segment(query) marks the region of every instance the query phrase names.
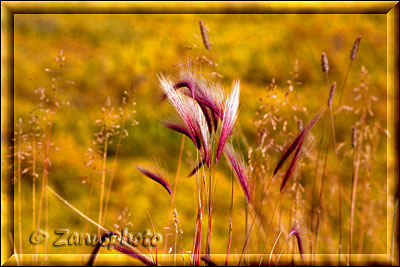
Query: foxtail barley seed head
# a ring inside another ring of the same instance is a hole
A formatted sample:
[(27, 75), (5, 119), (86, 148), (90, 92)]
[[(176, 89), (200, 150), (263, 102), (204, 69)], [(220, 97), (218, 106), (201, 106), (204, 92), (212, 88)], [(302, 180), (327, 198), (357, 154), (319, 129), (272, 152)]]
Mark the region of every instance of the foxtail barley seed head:
[(288, 169), (285, 174), (280, 190), (281, 191), (283, 190), (290, 177), (293, 172), (297, 162), (299, 160), (300, 156), (300, 152), (305, 140), (309, 132), (314, 125), (319, 119), (322, 114), (325, 110), (323, 108), (305, 127), (297, 136), (291, 144), (285, 151), (281, 157), (274, 170), (273, 176), (274, 174), (275, 176), (285, 162), (294, 151), (296, 151)]
[(206, 27), (201, 19), (199, 22), (201, 34), (202, 36), (203, 43), (206, 49), (209, 50), (211, 45), (209, 41), (208, 35)]
[(150, 171), (142, 167), (138, 166), (135, 167), (143, 174), (147, 177), (155, 181), (164, 187), (168, 192), (171, 196), (171, 190), (169, 185), (166, 179), (162, 177), (162, 174), (161, 169), (158, 168), (153, 171)]
[(351, 141), (352, 146), (354, 149), (357, 145), (357, 130), (356, 126), (353, 126), (352, 128)]
[(234, 171), (240, 183), (247, 200), (249, 204), (251, 199), (249, 184), (248, 186), (248, 174), (242, 155), (236, 152), (233, 147), (230, 143), (225, 143), (224, 153), (229, 162), (231, 167)]
[(239, 81), (235, 81), (230, 95), (226, 100), (222, 118), (221, 132), (216, 155), (216, 163), (217, 163), (223, 151), (224, 146), (229, 135), (231, 135), (233, 130), (234, 124), (238, 115), (239, 98), (240, 92), (240, 88)]
[(350, 51), (350, 56), (351, 60), (355, 60), (357, 53), (358, 49), (361, 39), (361, 35), (359, 35), (356, 39), (352, 48), (351, 53)]
[(336, 82), (333, 82), (332, 87), (331, 85), (328, 101), (328, 107), (331, 107), (332, 103), (336, 88)]
[(326, 73), (329, 71), (329, 65), (327, 57), (325, 52), (323, 52), (321, 58), (321, 62), (322, 70), (325, 74)]

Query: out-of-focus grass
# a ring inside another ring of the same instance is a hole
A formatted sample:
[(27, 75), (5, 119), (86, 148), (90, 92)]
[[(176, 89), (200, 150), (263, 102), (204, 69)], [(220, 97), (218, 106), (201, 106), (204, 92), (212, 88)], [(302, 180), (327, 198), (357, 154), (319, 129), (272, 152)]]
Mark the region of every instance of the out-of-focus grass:
[[(326, 103), (328, 93), (320, 65), (321, 52), (326, 51), (330, 64), (330, 81), (336, 80), (340, 89), (349, 61), (349, 53), (355, 39), (360, 33), (363, 38), (348, 81), (344, 103), (352, 104), (351, 89), (357, 85), (360, 69), (363, 64), (370, 72), (370, 91), (380, 99), (375, 105), (375, 115), (384, 127), (386, 119), (386, 16), (370, 14), (356, 15), (256, 15), (78, 15), (74, 14), (44, 15), (15, 14), (14, 49), (15, 117), (28, 121), (30, 111), (37, 106), (38, 97), (33, 91), (39, 87), (50, 88), (50, 75), (43, 70), (55, 66), (54, 58), (62, 48), (67, 59), (62, 76), (76, 84), (66, 86), (62, 95), (72, 104), (56, 111), (53, 141), (60, 151), (51, 150), (52, 163), (49, 178), (49, 185), (82, 211), (86, 211), (89, 184), (82, 184), (82, 177), (90, 174), (84, 165), (86, 152), (97, 129), (94, 121), (101, 116), (101, 109), (109, 95), (113, 105), (119, 104), (123, 92), (133, 85), (137, 104), (135, 118), (141, 124), (128, 128), (130, 135), (123, 141), (112, 190), (107, 222), (111, 229), (125, 206), (133, 214), (129, 219), (134, 225), (131, 231), (136, 232), (151, 228), (146, 210), (150, 211), (157, 231), (164, 233), (163, 227), (167, 224), (170, 198), (157, 184), (141, 176), (134, 168), (134, 164), (142, 163), (154, 155), (168, 167), (171, 185), (175, 176), (181, 140), (180, 135), (162, 128), (159, 122), (171, 114), (169, 107), (158, 102), (158, 73), (176, 73), (180, 70), (174, 64), (203, 55), (208, 55), (202, 45), (198, 23), (201, 18), (209, 28), (213, 56), (223, 77), (222, 81), (228, 90), (234, 78), (241, 78), (241, 108), (238, 121), (250, 145), (255, 145), (255, 131), (252, 121), (269, 82), (275, 77), (279, 88), (286, 89), (290, 73), (297, 59), (302, 86), (296, 88), (303, 106), (308, 108), (310, 116)], [(185, 250), (191, 249), (196, 213), (192, 179), (184, 178), (193, 165), (194, 146), (186, 141), (180, 180), (175, 201), (183, 232), (182, 245)], [(213, 253), (225, 253), (228, 239), (230, 172), (220, 165), (218, 175), (218, 187), (214, 214), (212, 242)], [(63, 227), (78, 231), (83, 231), (84, 221), (55, 198), (50, 196), (50, 230)], [(232, 253), (240, 253), (244, 242), (244, 208), (243, 195), (236, 183)], [(379, 191), (386, 182), (386, 153), (384, 141), (376, 154), (377, 163), (371, 187), (372, 198), (383, 200), (386, 205), (386, 193)], [(336, 127), (338, 142), (348, 142), (350, 129), (355, 120), (339, 114)], [(23, 180), (23, 212), (28, 215), (31, 211), (31, 178), (26, 176)], [(386, 216), (384, 204), (381, 221), (374, 232), (386, 247)], [(97, 218), (100, 187), (96, 183), (90, 218)], [(34, 251), (29, 242), (30, 227), (24, 227), (24, 253)], [(50, 246), (50, 253), (62, 253), (68, 251), (82, 252), (80, 248)], [(350, 195), (351, 181), (343, 180), (344, 194)], [(365, 252), (385, 252), (379, 247), (365, 246)], [(342, 173), (352, 173), (351, 164), (344, 164)], [(31, 225), (31, 215), (23, 217), (23, 225)], [(112, 156), (116, 146), (111, 146), (108, 166), (112, 165)], [(348, 218), (349, 205), (343, 204), (344, 217)], [(198, 46), (190, 50), (185, 48), (193, 44)], [(304, 183), (311, 183), (311, 173)], [(254, 245), (252, 253), (260, 253)], [(204, 72), (212, 70), (204, 66)]]

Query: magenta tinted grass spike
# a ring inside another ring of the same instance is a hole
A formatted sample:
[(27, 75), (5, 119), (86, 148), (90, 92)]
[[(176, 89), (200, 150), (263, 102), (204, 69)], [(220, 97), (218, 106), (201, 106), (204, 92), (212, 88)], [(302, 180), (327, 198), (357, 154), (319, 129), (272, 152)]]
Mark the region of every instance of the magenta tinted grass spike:
[(186, 127), (189, 131), (190, 136), (192, 140), (196, 138), (196, 119), (193, 115), (193, 103), (189, 99), (182, 95), (178, 93), (174, 90), (172, 81), (168, 79), (161, 75), (159, 79), (162, 89), (167, 96), (170, 102), (177, 112), (180, 115), (187, 127)]
[(164, 187), (168, 192), (171, 196), (171, 190), (169, 185), (167, 181), (160, 175), (145, 169), (145, 168), (138, 166), (135, 167), (143, 174), (147, 177), (155, 181)]
[[(301, 142), (302, 144), (306, 136), (311, 129), (318, 120), (325, 110), (325, 108), (322, 108), (314, 117), (306, 127), (299, 133), (291, 144), (290, 144), (281, 157), (274, 170), (273, 176), (274, 175), (276, 175), (286, 161), (293, 152), (298, 147)], [(283, 189), (282, 187), (281, 190)]]
[(216, 155), (216, 163), (217, 163), (222, 153), (227, 139), (229, 135), (231, 135), (233, 130), (234, 124), (238, 115), (239, 98), (240, 90), (239, 81), (234, 82), (232, 90), (230, 95), (227, 99), (225, 103), (222, 119), (221, 133), (219, 139)]
[(191, 94), (191, 97), (199, 103), (200, 105), (205, 106), (209, 108), (215, 113), (219, 116), (222, 116), (221, 109), (218, 104), (218, 101), (213, 94), (210, 89), (210, 85), (209, 85), (204, 82), (201, 85), (192, 78), (185, 78), (185, 79), (179, 82), (174, 85), (174, 88), (177, 89), (184, 87), (188, 88)]
[(242, 156), (238, 153), (234, 151), (234, 149), (230, 143), (227, 143), (225, 146), (224, 153), (228, 160), (232, 169), (233, 169), (238, 179), (248, 202), (249, 204), (251, 200), (250, 188), (249, 190), (248, 179), (248, 175), (246, 167)]
[(300, 153), (302, 146), (304, 142), (304, 135), (303, 135), (298, 144), (296, 151), (288, 169), (285, 174), (284, 178), (281, 185), (280, 192), (281, 190), (281, 193), (285, 186), (292, 174), (295, 168), (296, 164), (300, 157)]
[(213, 128), (212, 121), (208, 108), (204, 106), (200, 105), (200, 107), (206, 120), (209, 132), (211, 133)]
[(173, 124), (174, 130), (179, 130), (190, 136), (193, 141), (198, 149), (201, 147), (200, 142), (202, 143), (205, 156), (207, 164), (210, 165), (210, 134), (205, 117), (198, 103), (193, 99), (182, 94), (177, 92), (173, 87), (171, 80), (164, 78), (162, 75), (159, 79), (163, 90), (167, 96), (170, 102), (181, 117), (183, 119), (185, 127), (177, 127)]

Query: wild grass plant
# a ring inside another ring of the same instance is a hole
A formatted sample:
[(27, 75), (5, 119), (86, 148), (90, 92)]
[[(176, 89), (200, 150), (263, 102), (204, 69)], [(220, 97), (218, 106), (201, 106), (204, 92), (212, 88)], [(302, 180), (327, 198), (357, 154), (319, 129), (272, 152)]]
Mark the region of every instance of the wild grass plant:
[[(56, 58), (57, 68), (45, 70), (50, 76), (49, 89), (38, 88), (39, 104), (31, 113), (15, 122), (14, 155), (16, 226), (13, 245), (19, 255), (25, 252), (23, 231), (31, 232), (22, 227), (22, 210), (32, 212), (32, 231), (43, 228), (49, 233), (49, 204), (56, 202), (81, 220), (84, 233), (93, 232), (95, 245), (89, 248), (79, 247), (77, 253), (83, 254), (82, 264), (95, 265), (99, 254), (120, 253), (132, 257), (128, 264), (162, 265), (169, 263), (175, 265), (260, 265), (298, 264), (319, 265), (319, 253), (338, 255), (325, 258), (323, 264), (334, 265), (350, 265), (359, 261), (365, 251), (380, 251), (381, 247), (395, 246), (378, 241), (371, 245), (374, 231), (383, 231), (371, 214), (387, 204), (371, 188), (372, 181), (379, 170), (377, 155), (384, 139), (392, 137), (377, 117), (374, 104), (380, 100), (371, 91), (369, 71), (361, 62), (361, 69), (354, 69), (364, 41), (360, 36), (343, 48), (343, 55), (350, 51), (348, 67), (337, 65), (329, 52), (322, 52), (314, 58), (316, 68), (309, 71), (319, 73), (324, 82), (320, 89), (326, 97), (309, 106), (303, 94), (307, 89), (302, 80), (302, 61), (286, 59), (293, 65), (282, 82), (273, 77), (255, 97), (259, 105), (249, 120), (252, 126), (251, 135), (242, 128), (240, 117), (247, 107), (242, 103), (247, 84), (222, 71), (223, 60), (218, 61), (219, 54), (213, 49), (220, 44), (214, 43), (204, 20), (199, 20), (198, 43), (187, 46), (187, 58), (178, 60), (171, 70), (161, 70), (153, 73), (155, 102), (154, 113), (159, 112), (159, 121), (154, 122), (160, 134), (171, 134), (175, 146), (153, 143), (150, 150), (140, 151), (141, 159), (124, 158), (133, 148), (127, 145), (134, 136), (141, 114), (136, 114), (137, 85), (133, 82), (129, 90), (119, 88), (117, 93), (94, 100), (104, 104), (90, 122), (92, 135), (87, 137), (78, 175), (80, 184), (85, 192), (80, 203), (67, 193), (59, 183), (51, 182), (52, 173), (57, 171), (52, 165), (51, 157), (55, 146), (52, 135), (65, 111), (55, 112), (60, 105), (68, 102), (61, 99), (67, 85), (76, 84), (64, 79), (61, 73), (65, 63), (65, 55), (61, 51)], [(163, 241), (155, 246), (137, 247), (130, 243), (132, 236), (122, 236), (125, 228), (136, 228), (135, 214), (145, 210), (146, 223), (151, 233), (162, 233)], [(124, 187), (142, 188), (128, 197), (142, 199), (143, 210), (132, 210), (125, 204)], [(38, 259), (39, 254), (48, 254), (48, 242), (35, 248), (32, 264), (50, 264), (46, 257)], [(29, 187), (33, 197), (28, 210), (23, 204), (23, 179), (32, 179)], [(171, 165), (169, 159), (160, 157), (158, 146), (167, 148), (169, 157), (178, 160)], [(190, 204), (191, 214), (187, 215), (181, 204), (181, 193)], [(145, 200), (138, 195), (148, 190), (147, 186), (152, 187), (154, 195)], [(162, 216), (151, 210), (149, 202), (163, 207)], [(343, 120), (349, 120), (352, 127), (343, 130)], [(380, 210), (377, 216), (386, 217), (386, 211)], [(122, 241), (115, 243), (103, 246), (112, 239)], [(17, 257), (18, 264), (24, 265), (23, 257)], [(220, 223), (222, 213), (226, 214), (224, 223)], [(128, 175), (124, 171), (123, 166), (128, 166)], [(383, 189), (385, 184), (378, 184), (379, 189)], [(80, 100), (70, 100), (78, 105)], [(116, 212), (122, 206), (122, 212)]]

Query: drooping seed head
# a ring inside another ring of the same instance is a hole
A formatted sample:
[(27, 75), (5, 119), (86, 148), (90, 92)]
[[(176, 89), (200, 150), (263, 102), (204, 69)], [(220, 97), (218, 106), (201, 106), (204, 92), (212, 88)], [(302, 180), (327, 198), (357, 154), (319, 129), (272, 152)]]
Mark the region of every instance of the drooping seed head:
[(162, 171), (161, 167), (157, 166), (158, 167), (154, 166), (153, 169), (155, 170), (150, 171), (140, 166), (136, 166), (136, 167), (142, 174), (158, 183), (164, 187), (168, 192), (171, 196), (171, 190), (167, 180), (164, 178), (165, 176), (164, 172)]
[(201, 34), (202, 36), (203, 43), (206, 49), (209, 50), (211, 45), (209, 41), (207, 30), (207, 29), (202, 20), (199, 21), (199, 22)]
[(357, 134), (357, 130), (356, 126), (354, 126), (352, 127), (351, 142), (352, 146), (354, 149), (357, 145), (357, 138), (358, 138)]
[(336, 82), (333, 82), (332, 87), (331, 85), (328, 101), (328, 107), (331, 107), (335, 92), (336, 88)]
[(169, 124), (164, 125), (169, 128), (182, 133), (188, 136), (195, 144), (198, 149), (201, 147), (200, 142), (202, 142), (203, 147), (205, 156), (209, 165), (210, 160), (209, 156), (210, 148), (210, 134), (206, 119), (200, 106), (195, 100), (194, 98), (186, 96), (181, 93), (176, 91), (176, 88), (174, 88), (173, 82), (161, 75), (159, 78), (161, 86), (164, 92), (168, 99), (182, 119), (183, 123), (182, 125), (176, 124)]
[(323, 52), (321, 58), (321, 62), (322, 70), (325, 74), (326, 73), (329, 71), (329, 65), (327, 57), (325, 52)]
[(355, 60), (358, 50), (361, 39), (361, 35), (359, 35), (356, 39), (350, 53), (350, 58), (351, 60)]
[(233, 147), (230, 143), (226, 143), (224, 150), (224, 153), (229, 162), (231, 167), (234, 171), (239, 182), (245, 195), (248, 202), (249, 204), (251, 200), (251, 198), (250, 189), (248, 183), (248, 173), (242, 155), (235, 151)]

